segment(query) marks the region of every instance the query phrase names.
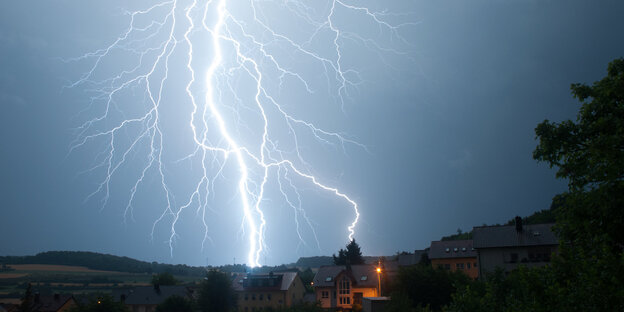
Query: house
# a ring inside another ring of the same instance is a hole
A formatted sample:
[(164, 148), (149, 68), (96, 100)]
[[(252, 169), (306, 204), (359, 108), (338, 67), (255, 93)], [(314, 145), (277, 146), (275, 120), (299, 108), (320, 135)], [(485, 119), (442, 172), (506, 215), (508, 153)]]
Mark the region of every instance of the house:
[(523, 225), (521, 218), (517, 217), (515, 225), (503, 226), (488, 226), (474, 227), (473, 234), (474, 247), (478, 253), (478, 261), (480, 265), (479, 275), (483, 277), (483, 273), (494, 271), (497, 267), (509, 272), (520, 265), (524, 265), (528, 267), (543, 266), (550, 262), (551, 255), (557, 251), (558, 243), (558, 239), (552, 230), (553, 223), (545, 224)]
[(453, 271), (460, 271), (474, 279), (478, 278), (479, 274), (478, 268), (479, 264), (477, 253), (473, 247), (473, 240), (451, 240), (449, 241), (435, 241), (431, 242), (428, 256), (434, 268), (440, 268)]
[(237, 294), (237, 301), (238, 311), (247, 312), (259, 311), (266, 308), (274, 308), (289, 307), (303, 302), (306, 290), (300, 277), (297, 272), (271, 272), (262, 274), (242, 273), (235, 276), (232, 283), (232, 286)]
[(381, 276), (377, 271), (376, 265), (366, 265), (334, 266), (324, 266), (320, 267), (313, 280), (313, 285), (317, 300), (323, 308), (329, 308), (352, 309), (354, 304), (361, 305), (364, 297), (379, 297), (379, 285)]
[(174, 295), (191, 299), (192, 292), (187, 286), (167, 286), (156, 285), (152, 286), (135, 287), (131, 290), (118, 293), (114, 293), (115, 300), (119, 300), (124, 303), (132, 312), (151, 312), (155, 311), (156, 307), (170, 297)]
[(42, 295), (35, 292), (31, 307), (31, 311), (44, 312), (60, 312), (69, 310), (76, 305), (76, 301), (71, 294), (64, 294)]
[(388, 285), (398, 276), (400, 267), (406, 267), (419, 264), (423, 260), (423, 256), (426, 256), (428, 252), (427, 250), (416, 250), (412, 253), (402, 253), (397, 255), (391, 260), (387, 260), (383, 263), (382, 272), (382, 289), (385, 289), (383, 285)]

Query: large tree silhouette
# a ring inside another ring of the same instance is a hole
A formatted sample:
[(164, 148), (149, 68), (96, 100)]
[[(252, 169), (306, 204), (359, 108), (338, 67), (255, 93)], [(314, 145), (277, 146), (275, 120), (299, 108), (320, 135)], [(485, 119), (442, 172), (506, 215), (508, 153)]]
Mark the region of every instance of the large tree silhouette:
[(334, 253), (333, 260), (335, 265), (347, 265), (347, 264), (351, 265), (364, 264), (364, 260), (359, 246), (354, 239), (346, 245), (346, 249), (340, 249), (337, 257)]

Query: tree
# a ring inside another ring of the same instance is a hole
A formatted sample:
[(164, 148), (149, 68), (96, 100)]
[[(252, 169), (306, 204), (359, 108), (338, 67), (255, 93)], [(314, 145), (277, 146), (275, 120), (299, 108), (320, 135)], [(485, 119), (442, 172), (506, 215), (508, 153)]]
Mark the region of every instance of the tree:
[(624, 208), (624, 59), (616, 59), (609, 64), (606, 77), (590, 86), (582, 84), (572, 84), (573, 96), (582, 102), (576, 121), (567, 120), (556, 124), (547, 120), (537, 125), (536, 132), (539, 143), (533, 155), (536, 160), (548, 163), (552, 167), (557, 167), (556, 177), (568, 180), (568, 191), (557, 198), (557, 229), (560, 236), (560, 256), (552, 265), (561, 287), (559, 293), (560, 299), (575, 310), (624, 310), (624, 281), (616, 276), (624, 276)]
[(225, 274), (211, 269), (206, 276), (200, 287), (199, 293), (199, 297), (197, 302), (198, 306), (201, 311), (205, 311), (224, 312), (236, 310), (236, 296), (232, 288), (229, 277)]
[(334, 265), (345, 265), (349, 264), (351, 265), (364, 264), (364, 260), (359, 246), (353, 238), (346, 246), (346, 249), (340, 249), (337, 258), (335, 254), (333, 255)]
[(167, 272), (163, 272), (152, 276), (151, 284), (155, 285), (176, 285), (178, 282), (171, 273)]
[(157, 306), (155, 312), (193, 312), (194, 310), (192, 301), (186, 298), (174, 295), (167, 298), (167, 299)]
[(33, 302), (32, 285), (28, 282), (23, 298), (22, 296), (22, 301), (18, 309), (19, 312), (27, 312), (34, 311), (33, 308)]
[(451, 296), (459, 288), (463, 287), (471, 283), (470, 278), (461, 271), (457, 271), (453, 272), (441, 269), (435, 269), (428, 265), (420, 265), (400, 267), (398, 275), (395, 278), (392, 287), (393, 291), (391, 295), (392, 300), (396, 300), (392, 305), (391, 311), (409, 310), (411, 309), (416, 310), (424, 308), (437, 311), (447, 304), (451, 302)]

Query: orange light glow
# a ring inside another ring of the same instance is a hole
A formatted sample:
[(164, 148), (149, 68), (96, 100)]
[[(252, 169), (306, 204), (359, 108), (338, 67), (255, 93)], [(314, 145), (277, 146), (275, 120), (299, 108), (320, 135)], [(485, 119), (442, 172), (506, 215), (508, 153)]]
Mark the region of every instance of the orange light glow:
[(381, 268), (376, 268), (377, 273), (380, 273), (381, 272)]

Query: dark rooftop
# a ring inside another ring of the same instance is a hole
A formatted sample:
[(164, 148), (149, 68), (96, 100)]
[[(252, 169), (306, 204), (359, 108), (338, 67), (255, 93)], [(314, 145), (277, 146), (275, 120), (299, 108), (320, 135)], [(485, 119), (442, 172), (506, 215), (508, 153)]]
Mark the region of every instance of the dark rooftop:
[(346, 266), (324, 266), (320, 267), (313, 280), (315, 287), (333, 287), (335, 284), (336, 277), (343, 272), (351, 277), (354, 283), (354, 287), (377, 287), (377, 274), (375, 265), (351, 265), (351, 272), (347, 272)]
[(460, 258), (473, 258), (477, 257), (477, 253), (473, 248), (473, 240), (452, 240), (448, 241), (432, 241), (428, 256), (429, 256), (429, 259), (437, 259)]
[(272, 272), (274, 273), (253, 274), (243, 273), (236, 275), (232, 282), (232, 286), (235, 291), (242, 291), (251, 289), (274, 290), (285, 291), (289, 289), (297, 277), (298, 273), (296, 272)]
[(515, 225), (503, 226), (490, 226), (474, 227), (473, 232), (474, 248), (487, 248), (506, 247), (527, 246), (558, 245), (558, 239), (551, 229), (554, 224), (550, 223), (544, 224), (522, 225), (522, 231), (517, 231)]
[(153, 286), (144, 286), (140, 287), (136, 287), (127, 293), (124, 303), (131, 305), (149, 305), (160, 304), (169, 297), (175, 295), (187, 298), (190, 296), (190, 290), (185, 286), (159, 286), (158, 289)]

